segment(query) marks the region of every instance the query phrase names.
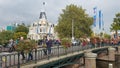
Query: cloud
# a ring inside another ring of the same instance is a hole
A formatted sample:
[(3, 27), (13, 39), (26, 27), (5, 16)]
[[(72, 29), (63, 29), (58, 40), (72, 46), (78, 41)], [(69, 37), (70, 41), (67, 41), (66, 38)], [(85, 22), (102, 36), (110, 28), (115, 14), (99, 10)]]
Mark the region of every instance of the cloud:
[(16, 21), (25, 21), (25, 23), (32, 23), (32, 22), (37, 20), (39, 17), (40, 12), (43, 6), (42, 5), (43, 2), (47, 3), (45, 4), (45, 8), (47, 16), (49, 22), (56, 23), (58, 19), (59, 15), (66, 6), (66, 5), (73, 4), (80, 6), (81, 6), (85, 9), (86, 9), (87, 14), (90, 14), (88, 15), (93, 16), (93, 7), (97, 6), (98, 10), (102, 10), (103, 14), (104, 14), (104, 18), (105, 26), (106, 31), (109, 31), (110, 24), (112, 23), (113, 19), (114, 18), (116, 13), (120, 12), (120, 7), (119, 9), (120, 3), (119, 5), (120, 1), (118, 0), (113, 1), (115, 0), (43, 0), (45, 1), (41, 0), (0, 0), (0, 26), (7, 26), (5, 25), (13, 22)]

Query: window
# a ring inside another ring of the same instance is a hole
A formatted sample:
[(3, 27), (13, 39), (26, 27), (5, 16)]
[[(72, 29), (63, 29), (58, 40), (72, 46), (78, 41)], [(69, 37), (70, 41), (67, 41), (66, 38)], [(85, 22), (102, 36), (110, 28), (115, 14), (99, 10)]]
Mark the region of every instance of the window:
[(40, 32), (42, 32), (42, 29), (40, 27)]
[(46, 29), (44, 27), (43, 30), (44, 34), (46, 31)]
[(38, 25), (41, 26), (41, 24)]

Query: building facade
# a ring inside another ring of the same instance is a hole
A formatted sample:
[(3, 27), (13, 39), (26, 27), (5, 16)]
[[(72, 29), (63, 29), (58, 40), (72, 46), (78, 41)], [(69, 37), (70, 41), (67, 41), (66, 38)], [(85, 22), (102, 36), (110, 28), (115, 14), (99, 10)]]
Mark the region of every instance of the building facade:
[(54, 38), (55, 37), (54, 30), (54, 24), (50, 23), (47, 21), (47, 17), (45, 12), (40, 12), (40, 15), (39, 20), (31, 24), (31, 26), (29, 28), (28, 38), (35, 40), (44, 39), (42, 38), (47, 37)]

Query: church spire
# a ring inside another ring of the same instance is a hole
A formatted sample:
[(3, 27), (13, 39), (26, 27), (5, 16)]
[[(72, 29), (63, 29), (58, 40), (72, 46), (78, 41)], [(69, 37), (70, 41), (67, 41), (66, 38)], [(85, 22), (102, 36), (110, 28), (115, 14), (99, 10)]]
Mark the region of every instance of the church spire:
[(44, 6), (45, 6), (45, 2), (43, 2), (43, 7), (41, 13), (40, 11), (40, 15), (39, 19), (44, 19), (42, 18), (47, 19)]

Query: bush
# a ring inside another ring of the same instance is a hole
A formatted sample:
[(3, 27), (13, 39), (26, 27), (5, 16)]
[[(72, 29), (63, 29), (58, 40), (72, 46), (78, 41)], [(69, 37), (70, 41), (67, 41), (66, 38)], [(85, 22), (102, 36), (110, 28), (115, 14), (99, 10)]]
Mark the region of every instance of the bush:
[(19, 41), (19, 42), (16, 47), (16, 50), (19, 51), (23, 51), (28, 52), (36, 48), (36, 42), (33, 40), (23, 40)]
[(71, 46), (71, 40), (67, 38), (63, 38), (61, 41), (61, 44), (66, 48)]

